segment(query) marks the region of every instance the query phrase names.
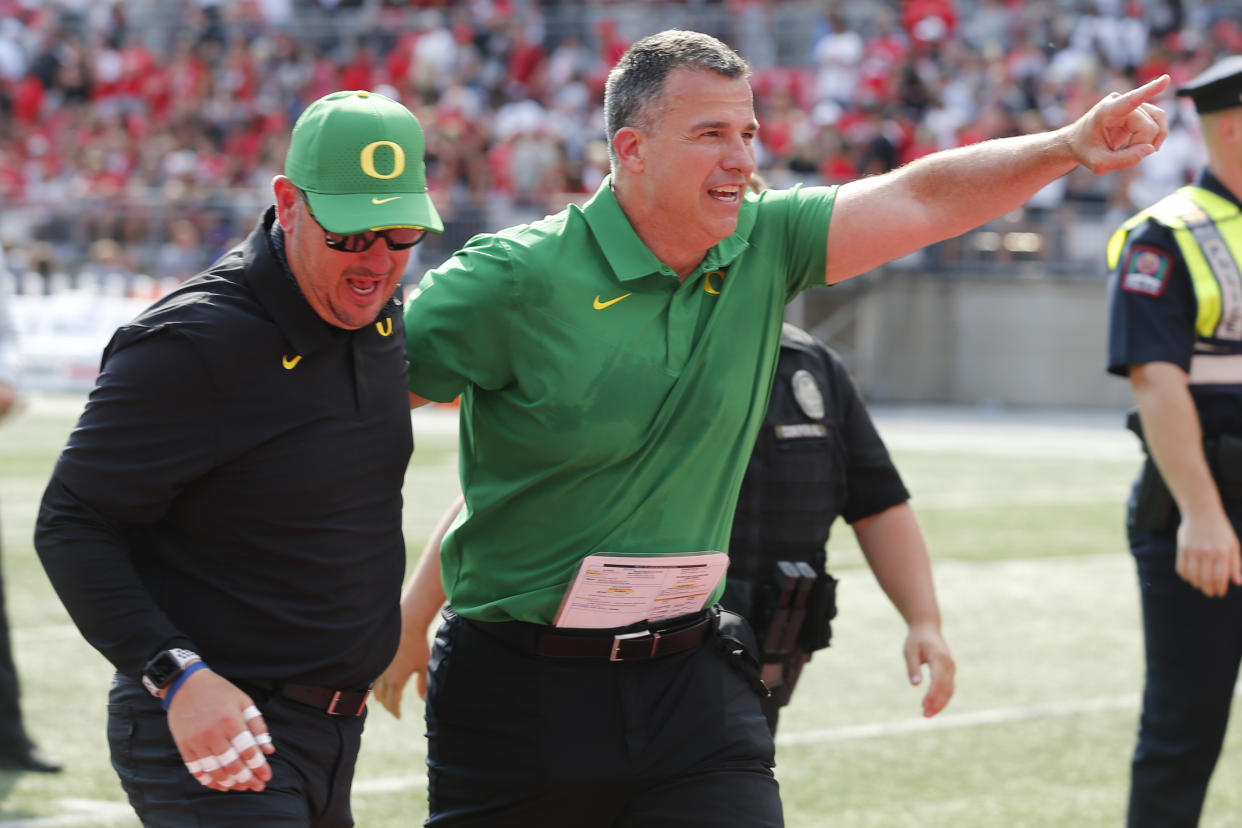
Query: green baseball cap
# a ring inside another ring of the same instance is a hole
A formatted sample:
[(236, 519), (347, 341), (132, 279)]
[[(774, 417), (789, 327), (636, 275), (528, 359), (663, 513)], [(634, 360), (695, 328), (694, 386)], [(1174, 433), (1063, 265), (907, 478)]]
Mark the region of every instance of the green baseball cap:
[(425, 139), (420, 125), (413, 113), (402, 104), (383, 95), (366, 91), (340, 91), (328, 94), (309, 105), (294, 125), (285, 162), (285, 175), (306, 194), (315, 218), (328, 231), (344, 235), (385, 228), (417, 226), (440, 234), (444, 226), (427, 191), (424, 161)]

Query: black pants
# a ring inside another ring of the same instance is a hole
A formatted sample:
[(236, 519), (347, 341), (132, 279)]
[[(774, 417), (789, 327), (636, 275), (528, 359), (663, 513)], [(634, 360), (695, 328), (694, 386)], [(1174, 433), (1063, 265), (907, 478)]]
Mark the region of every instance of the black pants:
[(1142, 605), (1146, 657), (1146, 677), (1138, 739), (1133, 757), (1128, 819), (1128, 828), (1191, 828), (1198, 823), (1206, 789), (1221, 750), (1242, 652), (1242, 588), (1231, 586), (1224, 598), (1208, 598), (1181, 579), (1175, 571), (1176, 540), (1173, 531), (1155, 533), (1130, 529), (1130, 545), (1136, 561)]
[(350, 809), (350, 789), (365, 717), (332, 717), (319, 710), (281, 698), (265, 699), (251, 692), (271, 732), (276, 753), (266, 756), (274, 775), (263, 791), (220, 792), (202, 786), (186, 769), (167, 726), (167, 715), (158, 702), (137, 682), (117, 674), (109, 695), (107, 731), (112, 763), (141, 822), (148, 828), (196, 828), (250, 826), (282, 828), (348, 828), (354, 824)]
[(783, 823), (778, 786), (772, 772), (774, 745), (753, 686), (732, 667), (714, 635), (699, 647), (650, 661), (623, 663), (566, 662), (524, 655), (449, 611), (437, 634), (430, 665), (427, 705), (429, 788), (429, 826), (485, 828), (779, 828)]

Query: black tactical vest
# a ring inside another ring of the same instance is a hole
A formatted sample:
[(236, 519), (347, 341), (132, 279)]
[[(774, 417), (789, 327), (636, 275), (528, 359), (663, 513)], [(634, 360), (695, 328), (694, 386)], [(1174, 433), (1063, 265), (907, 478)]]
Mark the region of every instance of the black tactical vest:
[(769, 407), (744, 478), (735, 515), (729, 552), (731, 561), (723, 604), (749, 615), (758, 584), (770, 578), (776, 561), (806, 561), (818, 572), (824, 570), (825, 546), (831, 525), (840, 513), (845, 497), (845, 450), (839, 428), (840, 417), (830, 390), (830, 371), (827, 354), (805, 333), (786, 324), (783, 334), (780, 357)]

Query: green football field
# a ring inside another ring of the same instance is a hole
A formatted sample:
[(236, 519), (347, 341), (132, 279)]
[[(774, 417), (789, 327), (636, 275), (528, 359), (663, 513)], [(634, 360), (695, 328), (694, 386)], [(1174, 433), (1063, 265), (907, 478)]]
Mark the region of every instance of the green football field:
[[(907, 685), (900, 650), (905, 628), (866, 570), (848, 527), (838, 523), (830, 547), (831, 569), (841, 580), (833, 646), (815, 656), (782, 720), (777, 767), (790, 828), (889, 826), (1061, 826), (1079, 828), (1122, 825), (1142, 663), (1136, 584), (1122, 533), (1123, 500), (1138, 459), (1133, 439), (1120, 429), (1121, 416), (927, 410), (878, 411), (877, 418), (903, 472), (931, 547), (947, 637), (958, 662), (957, 694), (945, 712), (930, 721), (919, 718), (920, 691)], [(61, 775), (0, 773), (0, 826), (136, 826), (108, 762), (104, 736), (105, 698), (111, 670), (80, 638), (49, 586), (31, 546), (31, 532), (41, 490), (82, 402), (78, 398), (39, 398), (0, 427), (0, 513), (3, 519), (4, 578), (29, 728), (39, 743), (67, 763)], [(422, 706), (411, 689), (404, 720), (372, 704), (353, 797), (357, 823), (365, 828), (418, 825), (426, 814)], [(415, 413), (416, 452), (407, 477), (405, 529), (412, 566), (435, 519), (456, 494), (456, 444), (449, 410)], [(1202, 821), (1205, 826), (1242, 825), (1242, 735), (1231, 732)]]

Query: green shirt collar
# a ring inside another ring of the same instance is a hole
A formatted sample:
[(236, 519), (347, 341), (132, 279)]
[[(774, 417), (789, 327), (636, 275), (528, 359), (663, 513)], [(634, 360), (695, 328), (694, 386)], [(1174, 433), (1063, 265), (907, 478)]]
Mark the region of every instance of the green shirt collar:
[[(596, 193), (583, 207), (583, 214), (592, 233), (599, 241), (599, 247), (618, 279), (624, 281), (639, 279), (654, 273), (673, 275), (673, 271), (658, 260), (633, 229), (611, 189), (611, 174), (604, 179)], [(749, 245), (748, 238), (757, 218), (756, 200), (749, 196), (741, 207), (736, 231), (710, 249), (693, 276), (729, 266)]]

